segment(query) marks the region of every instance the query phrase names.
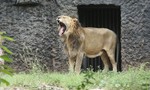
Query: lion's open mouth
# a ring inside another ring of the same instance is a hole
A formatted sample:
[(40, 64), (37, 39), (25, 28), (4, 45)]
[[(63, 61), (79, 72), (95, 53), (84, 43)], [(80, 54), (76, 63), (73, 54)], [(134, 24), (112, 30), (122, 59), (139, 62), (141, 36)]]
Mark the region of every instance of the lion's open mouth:
[(60, 26), (59, 35), (62, 36), (66, 30), (66, 25), (62, 22), (58, 22)]

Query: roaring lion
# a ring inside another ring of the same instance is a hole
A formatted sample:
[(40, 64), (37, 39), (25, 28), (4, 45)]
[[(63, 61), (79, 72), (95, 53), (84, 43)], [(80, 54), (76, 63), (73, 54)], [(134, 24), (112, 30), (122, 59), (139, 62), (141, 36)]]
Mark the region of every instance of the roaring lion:
[(108, 71), (109, 69), (109, 61), (112, 65), (113, 71), (117, 72), (117, 66), (115, 60), (116, 37), (116, 34), (112, 31), (106, 28), (100, 28), (86, 27), (82, 27), (79, 22), (78, 19), (73, 17), (61, 15), (62, 16), (58, 16), (57, 19), (56, 19), (59, 25), (58, 29), (59, 31), (59, 35), (62, 39), (63, 42), (65, 46), (65, 51), (67, 52), (69, 61), (69, 70), (73, 72), (75, 71), (75, 72), (79, 74), (81, 70), (81, 66), (83, 57), (85, 55), (90, 58), (95, 58), (93, 57), (101, 56), (102, 62), (103, 60), (104, 67), (104, 71)]

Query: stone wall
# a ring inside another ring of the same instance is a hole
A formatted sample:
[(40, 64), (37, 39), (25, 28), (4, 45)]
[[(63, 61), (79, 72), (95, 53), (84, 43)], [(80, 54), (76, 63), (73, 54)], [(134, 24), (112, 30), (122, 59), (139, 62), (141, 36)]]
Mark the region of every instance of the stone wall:
[(148, 8), (150, 1), (146, 0), (133, 0), (128, 2), (127, 2), (122, 5), (122, 29), (121, 33), (122, 37), (121, 40), (122, 38), (122, 59), (134, 64), (135, 60), (137, 62), (145, 62), (144, 58), (145, 59), (148, 59), (145, 61), (149, 61), (150, 59), (150, 48), (149, 50), (150, 44), (150, 39), (147, 38), (150, 38), (150, 32), (148, 28), (146, 28), (146, 25), (150, 24), (144, 21), (145, 19), (148, 20), (150, 19), (143, 14), (150, 14), (150, 12), (145, 12)]
[(57, 32), (57, 25), (55, 19), (57, 18), (55, 17), (59, 15), (58, 9), (56, 8), (57, 6), (54, 1), (50, 0), (45, 1), (41, 0), (43, 1), (39, 5), (35, 6), (29, 5), (14, 5), (14, 1), (1, 2), (0, 5), (0, 30), (2, 31), (6, 31), (9, 36), (13, 37), (16, 41), (14, 42), (6, 42), (6, 46), (10, 48), (10, 50), (14, 52), (13, 58), (14, 58), (13, 66), (15, 66), (14, 68), (20, 71), (21, 69), (26, 70), (28, 66), (27, 63), (32, 62), (36, 62), (37, 60), (41, 62), (42, 62), (42, 66), (46, 66), (48, 69), (53, 70), (63, 69), (62, 65), (63, 66), (67, 66), (64, 58), (67, 58), (62, 55), (63, 52), (61, 48), (63, 46), (59, 44), (60, 42)]
[(13, 65), (15, 65), (14, 69), (21, 70), (23, 69), (20, 68), (24, 67), (23, 70), (27, 68), (26, 67), (25, 63), (37, 60), (43, 63), (41, 65), (46, 67), (50, 70), (57, 70), (61, 71), (66, 70), (67, 66), (67, 62), (66, 57), (62, 49), (62, 44), (59, 38), (57, 30), (57, 25), (55, 20), (57, 16), (62, 14), (67, 15), (74, 16), (78, 17), (77, 10), (77, 5), (87, 4), (85, 5), (94, 4), (113, 4), (121, 6), (121, 47), (122, 61), (127, 61), (129, 62), (142, 60), (140, 59), (150, 58), (150, 29), (150, 1), (148, 0), (40, 0), (40, 4), (36, 5), (14, 5), (14, 4), (16, 0), (0, 0), (0, 29), (1, 31), (5, 31), (9, 34), (8, 35), (13, 37), (16, 41), (12, 43), (8, 42), (4, 44), (9, 47), (14, 53), (13, 57), (14, 59)]

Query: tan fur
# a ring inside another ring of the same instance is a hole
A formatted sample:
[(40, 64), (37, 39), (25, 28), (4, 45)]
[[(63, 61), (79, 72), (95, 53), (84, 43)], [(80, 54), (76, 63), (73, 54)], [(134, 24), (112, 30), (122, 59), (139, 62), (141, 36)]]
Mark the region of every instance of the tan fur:
[[(99, 28), (85, 27), (81, 27), (80, 23), (79, 22), (76, 18), (73, 18), (68, 16), (64, 16), (62, 15), (57, 18), (58, 23), (60, 24), (59, 29), (58, 27), (59, 32), (63, 32), (60, 30), (64, 30), (64, 32), (62, 33), (60, 33), (60, 37), (61, 37), (64, 43), (66, 52), (67, 52), (69, 60), (69, 70), (74, 72), (75, 71), (76, 73), (80, 73), (81, 66), (83, 57), (85, 55), (88, 57), (93, 58), (99, 56), (101, 56), (102, 60), (104, 64), (104, 71), (108, 71), (109, 69), (109, 59), (111, 63), (113, 68), (113, 71), (117, 71), (117, 68), (115, 60), (115, 56), (116, 38), (116, 34), (112, 31), (108, 29), (104, 28)], [(62, 25), (59, 23), (63, 23), (64, 25), (60, 26)], [(62, 28), (64, 27), (63, 26), (67, 28), (63, 29)]]

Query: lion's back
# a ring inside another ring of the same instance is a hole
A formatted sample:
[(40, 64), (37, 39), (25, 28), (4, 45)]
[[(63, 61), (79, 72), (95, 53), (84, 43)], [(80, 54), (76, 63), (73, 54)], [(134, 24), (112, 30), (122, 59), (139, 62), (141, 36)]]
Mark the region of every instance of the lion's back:
[(115, 38), (116, 36), (116, 34), (112, 31), (110, 29), (104, 28), (96, 28), (90, 27), (87, 27), (83, 28), (83, 29), (85, 33), (85, 35), (88, 39), (88, 37), (93, 38), (91, 37), (96, 38), (102, 39), (105, 38), (105, 39), (110, 37), (111, 38)]
[(115, 42), (116, 44), (116, 34), (112, 31), (106, 28), (97, 28), (85, 27), (87, 28), (83, 28), (85, 37), (85, 45), (84, 45), (87, 53), (87, 51), (91, 51), (91, 50), (96, 52), (97, 53), (102, 49), (106, 48), (110, 48), (113, 44), (114, 45)]

